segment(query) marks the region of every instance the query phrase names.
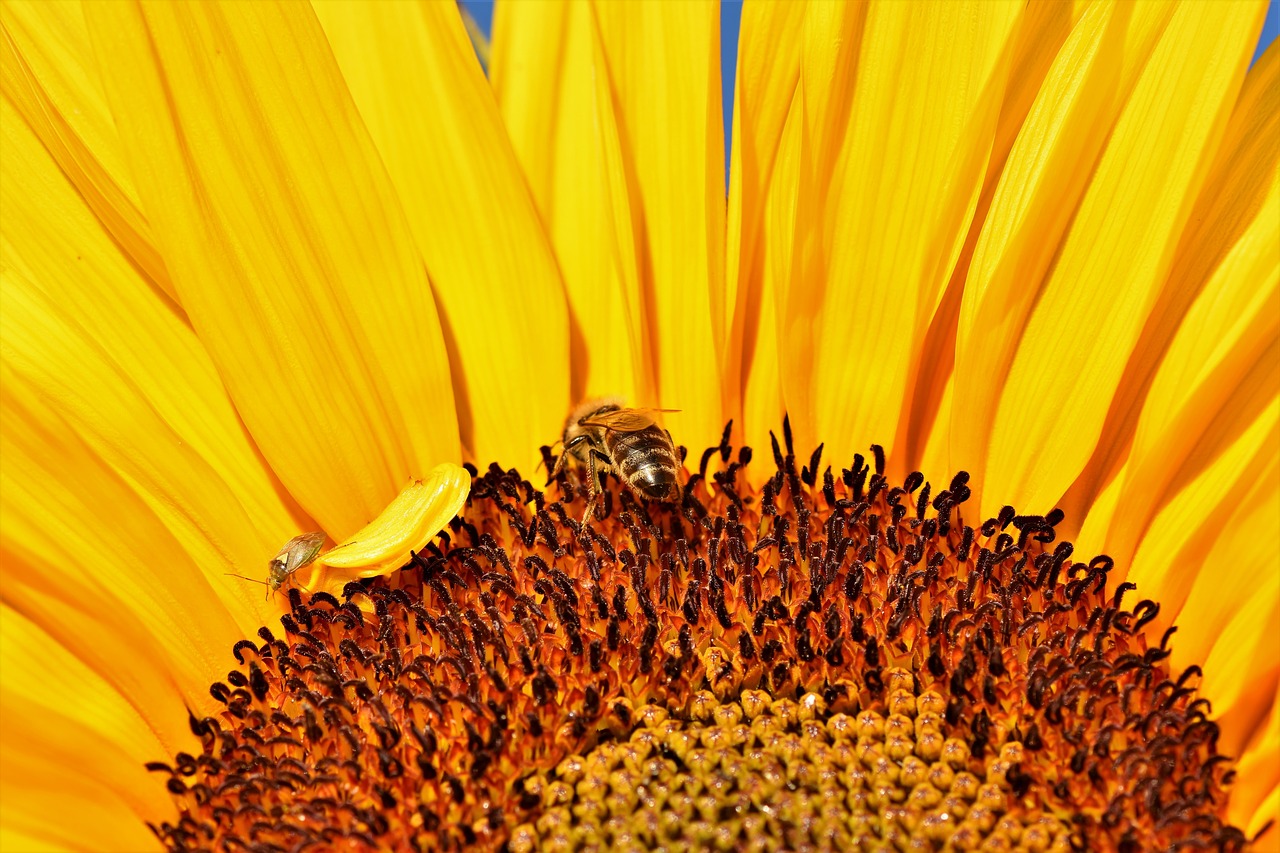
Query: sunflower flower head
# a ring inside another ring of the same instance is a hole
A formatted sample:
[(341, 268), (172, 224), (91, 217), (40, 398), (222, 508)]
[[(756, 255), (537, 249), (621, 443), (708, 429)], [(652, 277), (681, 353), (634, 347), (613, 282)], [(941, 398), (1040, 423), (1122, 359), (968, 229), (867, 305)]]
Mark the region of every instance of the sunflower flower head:
[(505, 842), (514, 850), (594, 848), (853, 849), (887, 843), (907, 849), (1151, 850), (1189, 842), (1240, 850), (1244, 834), (1220, 820), (1230, 774), (1205, 700), (1194, 696), (1200, 668), (1172, 672), (1165, 643), (1149, 644), (1143, 629), (1160, 611), (1153, 600), (1130, 601), (1132, 584), (1110, 583), (1111, 559), (1081, 560), (1055, 533), (1063, 515), (1023, 516), (1006, 506), (996, 517), (966, 525), (971, 492), (964, 472), (936, 490), (917, 472), (891, 487), (879, 446), (837, 474), (817, 450), (803, 463), (774, 441), (771, 475), (755, 490), (750, 448), (734, 453), (725, 441), (704, 453), (676, 503), (644, 506), (616, 479), (603, 494), (603, 508), (585, 525), (574, 519), (588, 486), (562, 473), (550, 495), (497, 465), (475, 480), (468, 505), (442, 537), (392, 578), (307, 597), (292, 589), (280, 639), (266, 628), (234, 648), (240, 666), (210, 689), (224, 711), (192, 722), (203, 749), (157, 765), (181, 809), (181, 820), (156, 828), (170, 848), (347, 843), (356, 849), (433, 849)]
[(717, 5), (697, 2), (498, 3), (491, 44), (451, 2), (5, 2), (0, 5), (1, 579), (0, 849), (337, 850), (1264, 850), (1276, 844), (1280, 786), (1280, 263), (1280, 50), (1249, 66), (1264, 2), (746, 2), (726, 171)]

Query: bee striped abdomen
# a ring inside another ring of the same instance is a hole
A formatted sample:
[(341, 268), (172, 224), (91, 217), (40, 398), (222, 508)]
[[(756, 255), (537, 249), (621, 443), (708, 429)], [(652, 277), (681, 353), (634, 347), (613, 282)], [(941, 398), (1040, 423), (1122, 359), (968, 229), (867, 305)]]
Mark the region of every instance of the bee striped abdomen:
[(676, 473), (679, 463), (674, 447), (666, 431), (655, 424), (634, 432), (605, 431), (604, 441), (608, 455), (613, 461), (621, 478), (634, 490), (647, 499), (665, 501), (673, 499), (678, 489)]

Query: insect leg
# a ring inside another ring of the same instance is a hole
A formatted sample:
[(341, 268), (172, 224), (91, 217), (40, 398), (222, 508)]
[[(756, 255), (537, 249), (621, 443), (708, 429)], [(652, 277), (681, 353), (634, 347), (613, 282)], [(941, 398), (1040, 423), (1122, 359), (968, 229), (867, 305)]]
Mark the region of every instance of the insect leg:
[(598, 451), (593, 448), (592, 452), (588, 454), (588, 459), (589, 479), (588, 481), (590, 494), (581, 524), (585, 526), (589, 518), (593, 516), (596, 500), (599, 494), (598, 475), (596, 464)]
[(589, 436), (583, 434), (574, 438), (564, 445), (563, 450), (550, 473), (547, 483), (549, 485), (551, 481), (555, 478), (564, 467), (566, 461), (570, 454), (571, 449), (584, 442), (589, 440)]

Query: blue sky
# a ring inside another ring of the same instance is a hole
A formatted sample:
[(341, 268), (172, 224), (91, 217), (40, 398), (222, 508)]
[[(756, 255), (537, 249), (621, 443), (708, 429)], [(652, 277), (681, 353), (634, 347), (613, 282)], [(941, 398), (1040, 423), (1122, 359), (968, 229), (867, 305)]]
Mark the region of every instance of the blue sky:
[[(726, 128), (725, 139), (727, 153), (730, 142), (729, 138), (733, 105), (736, 55), (742, 0), (721, 0), (722, 69), (723, 101)], [(1254, 61), (1280, 34), (1280, 0), (1271, 0), (1258, 47), (1255, 53)], [(490, 31), (494, 1), (490, 0), (461, 0), (486, 33)]]

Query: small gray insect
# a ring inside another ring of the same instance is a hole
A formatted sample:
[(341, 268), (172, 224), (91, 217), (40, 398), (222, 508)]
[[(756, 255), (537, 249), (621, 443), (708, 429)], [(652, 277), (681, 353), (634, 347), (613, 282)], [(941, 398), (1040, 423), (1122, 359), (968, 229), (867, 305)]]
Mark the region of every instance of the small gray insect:
[(312, 563), (318, 556), (327, 538), (325, 532), (311, 532), (298, 535), (289, 540), (268, 564), (268, 574), (266, 582), (233, 573), (225, 573), (252, 582), (265, 584), (268, 588), (267, 595), (277, 592), (289, 577), (298, 570)]

